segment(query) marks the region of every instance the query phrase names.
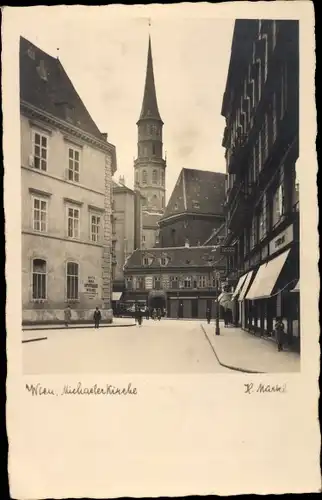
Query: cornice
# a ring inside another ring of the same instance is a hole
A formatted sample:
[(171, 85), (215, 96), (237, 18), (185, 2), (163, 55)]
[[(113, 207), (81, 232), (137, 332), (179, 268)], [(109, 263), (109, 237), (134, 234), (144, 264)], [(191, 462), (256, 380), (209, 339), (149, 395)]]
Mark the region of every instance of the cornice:
[(203, 219), (216, 218), (221, 220), (225, 220), (225, 216), (221, 214), (209, 213), (204, 213), (192, 212), (184, 211), (186, 212), (181, 212), (177, 214), (172, 214), (163, 218), (162, 217), (159, 221), (160, 226), (170, 224), (175, 221), (186, 218), (187, 216), (190, 217), (197, 217)]
[(79, 139), (111, 156), (113, 174), (116, 170), (116, 157), (115, 146), (109, 143), (95, 137), (65, 121), (53, 116), (53, 115), (30, 104), (22, 100), (20, 102), (20, 109), (22, 113), (30, 119), (39, 120), (46, 123), (52, 127), (57, 128), (75, 138)]

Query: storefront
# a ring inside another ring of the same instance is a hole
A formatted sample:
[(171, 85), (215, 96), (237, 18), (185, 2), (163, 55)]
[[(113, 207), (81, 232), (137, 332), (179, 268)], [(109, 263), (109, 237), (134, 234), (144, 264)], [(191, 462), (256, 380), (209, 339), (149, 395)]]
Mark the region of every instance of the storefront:
[(249, 318), (250, 310), (248, 301), (245, 300), (245, 297), (252, 281), (254, 277), (254, 271), (252, 270), (245, 275), (240, 290), (238, 298), (239, 306), (239, 312), (240, 324), (243, 329), (247, 329), (249, 322)]
[(238, 300), (239, 295), (246, 278), (247, 274), (245, 274), (240, 277), (233, 293), (231, 299), (233, 306), (233, 324), (237, 326), (240, 326), (241, 322), (241, 304)]

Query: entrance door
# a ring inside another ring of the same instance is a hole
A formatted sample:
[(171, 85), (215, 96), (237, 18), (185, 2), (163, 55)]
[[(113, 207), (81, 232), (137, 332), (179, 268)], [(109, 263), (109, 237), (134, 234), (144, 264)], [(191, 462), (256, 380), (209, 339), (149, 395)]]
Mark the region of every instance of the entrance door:
[(178, 318), (183, 318), (183, 301), (180, 300), (178, 304)]
[(191, 302), (191, 317), (194, 318), (198, 318), (198, 299), (192, 299)]

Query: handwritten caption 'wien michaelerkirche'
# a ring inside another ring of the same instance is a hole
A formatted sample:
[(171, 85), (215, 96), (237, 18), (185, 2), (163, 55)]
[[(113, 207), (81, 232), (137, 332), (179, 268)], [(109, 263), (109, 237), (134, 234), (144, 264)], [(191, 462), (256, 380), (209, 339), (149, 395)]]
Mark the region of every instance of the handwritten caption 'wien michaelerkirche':
[(85, 386), (79, 381), (75, 386), (66, 384), (61, 389), (57, 389), (43, 385), (39, 383), (33, 384), (26, 384), (25, 388), (28, 393), (33, 396), (97, 396), (134, 396), (138, 395), (138, 390), (130, 383), (125, 387), (117, 387), (110, 384), (105, 384), (101, 386), (95, 384), (91, 386)]

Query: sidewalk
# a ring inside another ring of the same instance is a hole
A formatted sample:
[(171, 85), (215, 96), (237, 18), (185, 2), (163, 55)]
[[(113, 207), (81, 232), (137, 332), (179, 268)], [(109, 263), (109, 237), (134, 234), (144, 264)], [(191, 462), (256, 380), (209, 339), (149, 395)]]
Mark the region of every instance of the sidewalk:
[(246, 332), (239, 328), (224, 328), (223, 323), (220, 323), (220, 336), (215, 336), (215, 326), (213, 321), (209, 326), (206, 322), (202, 322), (201, 326), (212, 347), (219, 362), (223, 366), (243, 372), (268, 373), (287, 373), (300, 371), (300, 355), (296, 353), (288, 351), (278, 352), (276, 344), (254, 336)]

